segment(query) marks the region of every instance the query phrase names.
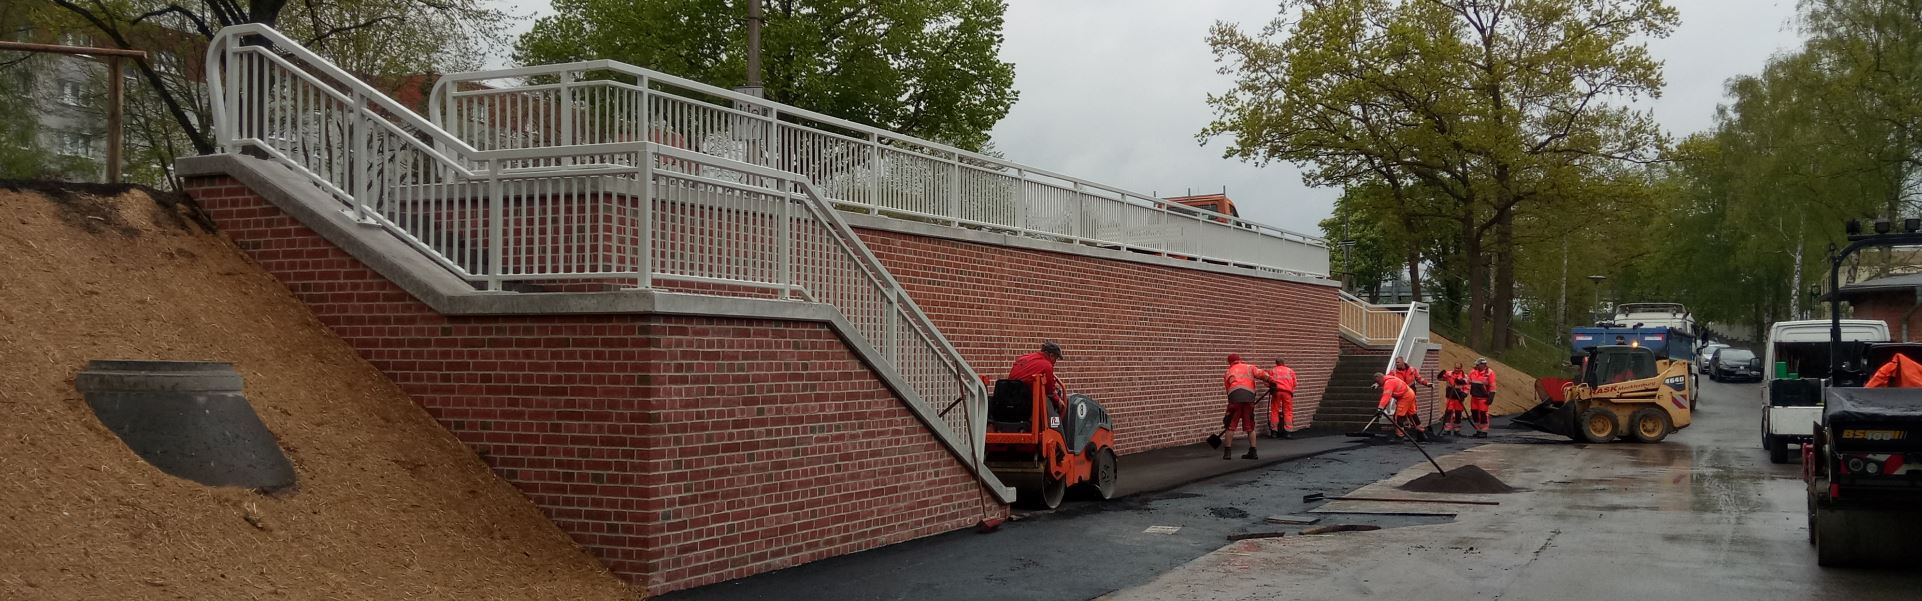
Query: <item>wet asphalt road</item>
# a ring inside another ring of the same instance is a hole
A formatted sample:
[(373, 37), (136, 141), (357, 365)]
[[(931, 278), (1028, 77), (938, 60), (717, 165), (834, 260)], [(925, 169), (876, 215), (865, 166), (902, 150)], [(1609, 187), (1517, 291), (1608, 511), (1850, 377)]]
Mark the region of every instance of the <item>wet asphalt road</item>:
[[(1374, 445), (1216, 478), (1168, 491), (1101, 503), (1072, 501), (1060, 510), (1009, 523), (993, 534), (955, 532), (659, 597), (664, 600), (818, 599), (842, 601), (877, 600), (1084, 600), (1147, 582), (1160, 574), (1224, 546), (1230, 534), (1254, 531), (1295, 531), (1302, 527), (1268, 526), (1261, 521), (1268, 515), (1297, 514), (1316, 505), (1300, 502), (1305, 493), (1324, 492), (1334, 496), (1382, 479), (1423, 460), (1410, 446)], [(1441, 518), (1354, 518), (1328, 517), (1321, 524), (1360, 522), (1390, 526), (1438, 522)], [(1149, 526), (1179, 526), (1175, 534), (1146, 534)], [(1464, 441), (1439, 445), (1445, 453), (1474, 446)], [(1498, 426), (1495, 441), (1510, 435)]]
[(1108, 601), (1179, 599), (1194, 601), (1315, 600), (1357, 598), (1542, 599), (1576, 600), (1667, 599), (1751, 601), (1764, 599), (1909, 600), (1922, 598), (1922, 562), (1911, 561), (1909, 569), (1826, 569), (1818, 567), (1807, 539), (1804, 495), (1798, 465), (1771, 465), (1760, 446), (1758, 385), (1703, 382), (1695, 425), (1654, 446), (1626, 443), (1583, 445), (1543, 439), (1537, 443), (1488, 445), (1443, 459), (1444, 464), (1475, 463), (1525, 490), (1497, 497), (1499, 506), (1466, 507), (1450, 522), (1331, 536), (1305, 536), (1234, 543), (1145, 584), (1113, 595)]

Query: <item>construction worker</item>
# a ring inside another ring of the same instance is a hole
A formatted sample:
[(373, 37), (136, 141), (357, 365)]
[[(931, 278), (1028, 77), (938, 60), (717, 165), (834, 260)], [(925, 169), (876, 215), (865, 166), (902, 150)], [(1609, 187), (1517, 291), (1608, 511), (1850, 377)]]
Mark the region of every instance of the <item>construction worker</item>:
[(1376, 384), (1382, 389), (1382, 395), (1378, 404), (1378, 409), (1387, 412), (1391, 411), (1390, 402), (1394, 403), (1392, 410), (1392, 418), (1401, 431), (1397, 436), (1399, 438), (1404, 436), (1413, 437), (1419, 434), (1421, 426), (1417, 408), (1417, 396), (1413, 389), (1396, 375), (1379, 373), (1374, 376)]
[(1413, 386), (1417, 384), (1433, 388), (1433, 383), (1425, 379), (1402, 357), (1396, 357), (1395, 363), (1395, 367), (1391, 374), (1402, 380), (1406, 384)]
[(1469, 385), (1467, 379), (1467, 372), (1459, 362), (1453, 369), (1441, 372), (1438, 377), (1444, 386), (1446, 402), (1444, 418), (1444, 433), (1458, 437), (1460, 423), (1466, 409), (1465, 404), (1468, 399)]
[(1227, 415), (1227, 427), (1223, 447), (1223, 460), (1231, 459), (1235, 429), (1238, 425), (1247, 435), (1249, 447), (1244, 459), (1257, 459), (1255, 427), (1253, 410), (1257, 399), (1256, 390), (1256, 380), (1265, 379), (1262, 370), (1243, 362), (1238, 354), (1231, 354), (1227, 357), (1228, 367), (1224, 375), (1224, 385), (1228, 396)]
[(1289, 439), (1293, 430), (1293, 399), (1297, 384), (1297, 373), (1287, 365), (1284, 359), (1277, 357), (1274, 361), (1274, 367), (1268, 371), (1266, 380), (1271, 388), (1270, 415), (1269, 423), (1271, 435), (1280, 439)]
[(1008, 379), (1025, 381), (1038, 376), (1041, 384), (1047, 388), (1047, 394), (1055, 409), (1057, 415), (1065, 415), (1067, 411), (1065, 389), (1055, 373), (1055, 364), (1063, 358), (1061, 346), (1052, 340), (1043, 342), (1039, 351), (1022, 355), (1016, 359), (1011, 369)]
[(1469, 408), (1471, 424), (1475, 431), (1474, 438), (1486, 438), (1489, 427), (1489, 409), (1497, 389), (1497, 377), (1486, 358), (1478, 358), (1473, 369), (1468, 372), (1467, 377), (1469, 388), (1470, 403)]

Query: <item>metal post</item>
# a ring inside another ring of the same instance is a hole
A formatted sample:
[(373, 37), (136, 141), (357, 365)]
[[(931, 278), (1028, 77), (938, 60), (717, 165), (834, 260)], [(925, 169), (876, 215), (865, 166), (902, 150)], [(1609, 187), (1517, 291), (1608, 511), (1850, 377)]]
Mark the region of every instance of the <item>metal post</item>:
[[(1840, 305), (1841, 301), (1839, 272), (1843, 261), (1848, 253), (1838, 253), (1834, 244), (1830, 242), (1829, 251), (1831, 267), (1829, 280), (1830, 310), (1830, 335), (1828, 376), (1831, 380), (1839, 374), (1841, 348)], [(1764, 366), (1772, 370), (1774, 366)]]
[(122, 60), (119, 56), (109, 56), (107, 60), (107, 94), (108, 98), (106, 132), (106, 178), (108, 183), (119, 183), (122, 177), (123, 121), (123, 83)]
[(870, 134), (871, 140), (871, 150), (869, 174), (869, 193), (868, 204), (870, 214), (878, 214), (880, 203), (881, 157), (881, 151), (878, 134)]
[(887, 299), (887, 313), (885, 323), (886, 349), (885, 354), (888, 358), (890, 367), (899, 368), (899, 342), (898, 337), (899, 289), (889, 289)]
[(953, 224), (959, 227), (962, 214), (962, 206), (960, 189), (960, 182), (962, 170), (958, 154), (950, 161), (951, 167), (951, 175), (948, 187), (949, 197), (947, 210)]
[(639, 274), (638, 285), (642, 288), (652, 288), (652, 260), (654, 185), (654, 164), (657, 158), (650, 150), (637, 156), (636, 161), (640, 168), (641, 190), (640, 215), (638, 221), (637, 263)]
[(791, 297), (792, 280), (791, 249), (791, 208), (793, 204), (793, 196), (786, 181), (780, 181), (777, 188), (781, 190), (781, 210), (779, 216), (780, 221), (777, 230), (779, 282), (781, 286), (779, 295), (785, 301)]
[(239, 87), (239, 70), (238, 57), (233, 40), (229, 39), (224, 48), (226, 60), (225, 67), (225, 99), (212, 99), (213, 102), (222, 102), (227, 106), (222, 121), (216, 124), (217, 139), (224, 140), (224, 150), (229, 153), (239, 153), (238, 133)]
[[(559, 99), (559, 112), (560, 146), (571, 146), (575, 144), (574, 125), (574, 104), (572, 100), (572, 86), (574, 79), (574, 73), (570, 71), (561, 73), (558, 93)], [(570, 156), (568, 163), (572, 162)]]
[(761, 65), (761, 32), (764, 20), (762, 0), (747, 0), (747, 48), (745, 85), (742, 91), (758, 98), (764, 96)]
[(1025, 234), (1027, 230), (1027, 178), (1024, 170), (1016, 169), (1017, 180), (1016, 185), (1014, 226)]
[[(640, 91), (636, 119), (636, 124), (638, 128), (638, 138), (634, 141), (646, 142), (655, 141), (652, 132), (651, 114), (649, 80), (643, 75), (636, 78), (638, 87)], [(651, 155), (644, 158), (652, 159)]]
[(352, 180), (350, 184), (354, 198), (354, 217), (358, 222), (367, 223), (372, 221), (369, 217), (366, 204), (370, 188), (368, 178), (369, 131), (368, 124), (369, 118), (365, 106), (365, 98), (357, 91), (352, 97), (355, 118), (351, 125), (353, 140), (353, 156), (350, 161)]
[(1082, 238), (1092, 237), (1085, 230), (1089, 229), (1086, 223), (1086, 196), (1082, 190), (1082, 186), (1079, 182), (1075, 182), (1072, 187), (1076, 197), (1074, 225), (1071, 229), (1073, 235)]
[(504, 202), (500, 180), (500, 164), (498, 160), (489, 160), (487, 176), (489, 204), (488, 245), (488, 290), (497, 291), (501, 289), (501, 278), (505, 273), (503, 264), (504, 226)]

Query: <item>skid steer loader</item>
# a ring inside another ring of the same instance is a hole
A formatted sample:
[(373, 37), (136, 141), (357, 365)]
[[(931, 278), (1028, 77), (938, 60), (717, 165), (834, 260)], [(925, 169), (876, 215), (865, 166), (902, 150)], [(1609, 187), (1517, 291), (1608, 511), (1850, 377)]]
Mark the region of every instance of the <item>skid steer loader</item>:
[(1514, 423), (1542, 431), (1566, 436), (1578, 442), (1601, 443), (1621, 439), (1649, 443), (1659, 442), (1676, 430), (1687, 427), (1691, 423), (1690, 398), (1693, 394), (1686, 360), (1659, 359), (1651, 349), (1637, 346), (1606, 345), (1589, 348), (1582, 359), (1580, 377), (1562, 386), (1561, 400), (1547, 399), (1532, 409), (1515, 417)]

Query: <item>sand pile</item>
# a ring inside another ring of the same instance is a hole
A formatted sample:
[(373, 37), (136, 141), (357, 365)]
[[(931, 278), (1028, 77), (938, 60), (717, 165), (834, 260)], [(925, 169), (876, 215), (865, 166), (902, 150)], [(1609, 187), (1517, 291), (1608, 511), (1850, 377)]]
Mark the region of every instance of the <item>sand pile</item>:
[(1445, 476), (1439, 473), (1430, 473), (1403, 484), (1399, 488), (1413, 492), (1471, 494), (1497, 494), (1513, 492), (1515, 489), (1484, 469), (1474, 465), (1466, 465), (1449, 470)]
[[(1492, 359), (1489, 367), (1496, 372), (1498, 389), (1490, 409), (1490, 414), (1496, 416), (1516, 414), (1532, 408), (1538, 404), (1535, 388), (1535, 377)], [(1452, 369), (1458, 365), (1466, 369), (1472, 369), (1476, 359), (1482, 357), (1478, 352), (1435, 334), (1431, 332), (1431, 340), (1442, 346), (1440, 357), (1440, 369)]]
[[(334, 337), (280, 283), (250, 263), (227, 240), (204, 230), (184, 208), (140, 190), (83, 186), (37, 191), (0, 183), (0, 359), (0, 526), (0, 599), (631, 599), (638, 594), (610, 575), (342, 341)], [(231, 361), (245, 378), (246, 397), (289, 455), (298, 473), (297, 491), (273, 498), (242, 490), (212, 489), (166, 475), (139, 459), (94, 417), (73, 387), (72, 376), (93, 358)]]

